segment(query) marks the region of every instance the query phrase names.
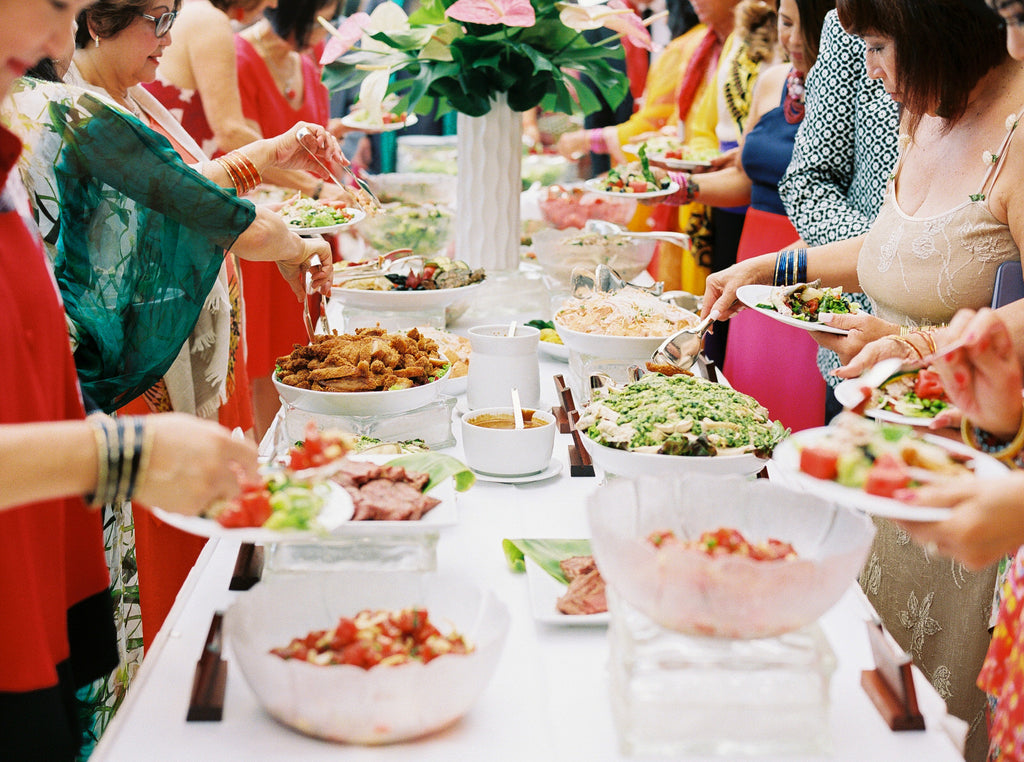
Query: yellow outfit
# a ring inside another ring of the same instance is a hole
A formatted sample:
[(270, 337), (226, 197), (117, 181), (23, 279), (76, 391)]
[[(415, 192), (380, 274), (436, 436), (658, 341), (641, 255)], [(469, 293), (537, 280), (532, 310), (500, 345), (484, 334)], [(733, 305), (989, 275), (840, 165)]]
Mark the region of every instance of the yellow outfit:
[[(642, 107), (628, 120), (616, 128), (619, 146), (638, 135), (659, 130), (666, 125), (671, 126), (678, 124), (678, 94), (683, 74), (690, 59), (707, 32), (707, 26), (697, 25), (668, 44), (648, 73)], [(708, 270), (697, 265), (693, 257), (686, 255), (681, 248), (663, 243), (659, 247), (657, 279), (664, 281), (666, 290), (681, 289), (699, 294), (703, 293)], [(692, 216), (703, 216), (705, 206), (698, 204), (690, 204), (673, 211), (672, 230), (689, 231)], [(651, 230), (653, 207), (639, 203), (637, 213), (629, 227), (634, 230)], [(685, 134), (689, 135), (693, 117), (697, 109), (693, 108), (684, 122)], [(695, 106), (709, 86), (706, 81), (697, 92)], [(609, 146), (615, 159), (621, 159), (618, 146)]]

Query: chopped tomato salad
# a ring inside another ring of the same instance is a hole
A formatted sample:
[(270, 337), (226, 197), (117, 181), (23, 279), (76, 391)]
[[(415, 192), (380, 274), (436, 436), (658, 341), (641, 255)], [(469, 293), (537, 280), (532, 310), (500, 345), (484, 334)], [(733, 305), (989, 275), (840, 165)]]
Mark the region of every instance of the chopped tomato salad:
[(655, 531), (648, 536), (648, 541), (657, 548), (677, 546), (698, 550), (710, 556), (738, 556), (747, 557), (757, 561), (789, 560), (797, 557), (797, 553), (790, 543), (771, 538), (759, 543), (751, 543), (735, 528), (720, 528), (716, 530), (703, 532), (696, 541), (682, 541), (670, 530)]
[(341, 617), (333, 629), (312, 631), (303, 637), (293, 639), (287, 646), (271, 649), (270, 653), (287, 660), (298, 659), (320, 666), (346, 664), (368, 669), (378, 666), (391, 666), (414, 662), (427, 663), (442, 655), (470, 653), (473, 648), (462, 635), (456, 632), (444, 635), (430, 622), (428, 611), (422, 608), (407, 608), (395, 611), (365, 609), (352, 618)]

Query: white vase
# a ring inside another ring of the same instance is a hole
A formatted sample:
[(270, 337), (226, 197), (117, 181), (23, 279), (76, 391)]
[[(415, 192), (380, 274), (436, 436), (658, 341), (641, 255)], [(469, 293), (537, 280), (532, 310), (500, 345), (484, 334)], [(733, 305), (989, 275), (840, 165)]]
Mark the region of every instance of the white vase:
[(483, 267), (486, 271), (512, 271), (518, 269), (521, 231), (519, 209), (521, 186), (522, 137), (522, 115), (509, 107), (503, 93), (493, 101), (491, 111), (480, 117), (472, 117), (459, 113), (457, 120), (457, 173), (456, 256), (475, 268)]

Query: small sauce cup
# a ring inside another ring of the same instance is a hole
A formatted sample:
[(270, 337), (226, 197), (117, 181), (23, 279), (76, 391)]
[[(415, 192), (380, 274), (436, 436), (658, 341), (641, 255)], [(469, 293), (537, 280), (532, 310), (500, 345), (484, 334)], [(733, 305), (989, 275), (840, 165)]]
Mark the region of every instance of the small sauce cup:
[(520, 430), (514, 429), (512, 406), (484, 408), (472, 411), (463, 416), (461, 426), (465, 459), (470, 468), (483, 474), (498, 476), (524, 476), (539, 473), (549, 466), (552, 457), (555, 429), (554, 416), (549, 412), (524, 408), (524, 419), (530, 417), (529, 425)]

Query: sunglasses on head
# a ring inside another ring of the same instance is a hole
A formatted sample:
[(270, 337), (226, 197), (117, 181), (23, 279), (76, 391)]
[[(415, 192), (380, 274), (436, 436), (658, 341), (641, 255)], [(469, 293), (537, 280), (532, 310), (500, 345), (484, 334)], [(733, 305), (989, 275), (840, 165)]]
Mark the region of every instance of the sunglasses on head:
[(159, 38), (165, 36), (171, 29), (179, 12), (173, 11), (163, 13), (159, 17), (144, 13), (138, 14), (143, 18), (154, 22), (155, 26), (155, 35)]

